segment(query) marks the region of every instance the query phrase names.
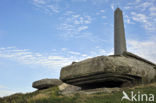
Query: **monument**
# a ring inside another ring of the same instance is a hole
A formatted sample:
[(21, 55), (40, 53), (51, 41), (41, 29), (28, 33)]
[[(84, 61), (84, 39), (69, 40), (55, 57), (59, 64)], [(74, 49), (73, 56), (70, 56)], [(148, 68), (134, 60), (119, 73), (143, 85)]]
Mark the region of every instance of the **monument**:
[(118, 87), (133, 86), (133, 85), (149, 83), (156, 81), (156, 64), (153, 63), (134, 54), (127, 52), (126, 48), (126, 44), (124, 26), (122, 11), (118, 8), (117, 8), (114, 13), (114, 55), (106, 56), (100, 56), (92, 58), (87, 59), (79, 62), (76, 62), (62, 68), (60, 74), (60, 79), (64, 82), (73, 85), (82, 87), (82, 89), (89, 89), (105, 87)]
[(117, 8), (114, 13), (114, 54), (117, 55), (121, 55), (122, 53), (128, 51), (126, 49), (126, 45), (125, 34), (124, 25), (122, 11), (118, 8)]

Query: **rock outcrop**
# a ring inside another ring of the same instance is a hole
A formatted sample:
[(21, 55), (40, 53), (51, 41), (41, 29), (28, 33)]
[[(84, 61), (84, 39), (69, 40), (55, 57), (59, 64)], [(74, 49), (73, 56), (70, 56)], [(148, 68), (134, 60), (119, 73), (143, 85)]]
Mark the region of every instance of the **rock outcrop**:
[(81, 87), (76, 86), (64, 83), (58, 86), (59, 90), (63, 93), (62, 94), (74, 93), (73, 92), (81, 90)]
[(79, 62), (73, 63), (71, 65), (64, 67), (61, 69), (60, 78), (63, 82), (73, 85), (82, 87), (82, 89), (90, 89), (104, 87), (116, 87), (131, 86), (142, 83), (149, 83), (155, 81), (156, 81), (156, 65), (153, 63), (138, 56), (128, 52), (125, 52), (121, 55), (101, 56), (84, 60)]
[(44, 79), (40, 80), (33, 82), (32, 87), (36, 88), (40, 90), (41, 89), (45, 89), (50, 87), (62, 85), (60, 84), (64, 83), (60, 80), (56, 79)]

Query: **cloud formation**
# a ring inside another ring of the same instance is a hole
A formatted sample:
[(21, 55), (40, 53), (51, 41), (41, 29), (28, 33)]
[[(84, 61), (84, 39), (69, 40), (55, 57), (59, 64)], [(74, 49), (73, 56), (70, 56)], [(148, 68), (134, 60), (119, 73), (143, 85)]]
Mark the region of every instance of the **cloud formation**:
[(152, 61), (152, 62), (156, 63), (156, 45), (155, 47), (156, 43), (156, 40), (155, 39), (151, 39), (151, 40), (142, 41), (132, 40), (128, 40), (128, 49), (129, 51), (138, 55), (142, 57), (147, 59), (148, 60)]
[(26, 49), (18, 49), (14, 47), (8, 47), (6, 48), (0, 48), (0, 58), (5, 58), (17, 61), (18, 62), (29, 65), (35, 65), (42, 66), (53, 69), (58, 68), (60, 69), (62, 67), (70, 64), (74, 61), (79, 61), (88, 58), (100, 55), (106, 55), (110, 53), (105, 51), (103, 49), (97, 48), (97, 50), (95, 51), (93, 51), (87, 54), (83, 54), (78, 52), (72, 51), (65, 48), (63, 48), (60, 50), (54, 50), (49, 53), (45, 54), (43, 53), (31, 52), (30, 50)]
[[(93, 34), (89, 29), (91, 28), (89, 28), (92, 23), (94, 19), (92, 16), (88, 15), (86, 15), (78, 14), (72, 11), (68, 11), (64, 14), (65, 15), (61, 17), (61, 22), (58, 27), (60, 37), (62, 37), (66, 39), (85, 39), (90, 41), (94, 43), (100, 42), (104, 42), (106, 41), (100, 38), (97, 35)], [(103, 18), (106, 18), (104, 15)], [(104, 12), (103, 10), (100, 11)]]
[(147, 1), (136, 0), (136, 2), (130, 3), (129, 3), (124, 7), (127, 11), (127, 9), (132, 10), (130, 14), (127, 14), (129, 18), (128, 19), (128, 23), (133, 22), (140, 23), (144, 29), (148, 31), (149, 32), (156, 32), (156, 18), (155, 20), (156, 14), (156, 9), (154, 3), (155, 5), (156, 1), (155, 0)]
[(60, 12), (60, 8), (58, 4), (60, 1), (61, 0), (52, 0), (54, 1), (48, 0), (32, 0), (33, 4), (38, 8), (41, 10), (45, 11), (44, 12), (48, 14), (59, 13)]
[(11, 91), (6, 87), (2, 85), (0, 85), (0, 97), (7, 96), (12, 94), (16, 92)]
[(15, 92), (8, 90), (1, 90), (0, 88), (0, 97), (7, 96), (11, 95), (11, 94), (15, 93)]
[(62, 31), (61, 36), (65, 37), (66, 38), (73, 38), (77, 37), (75, 38), (79, 37), (90, 34), (91, 33), (87, 32), (89, 24), (93, 21), (92, 20), (91, 16), (87, 15), (84, 15), (76, 14), (72, 12), (69, 14), (68, 13), (68, 12), (64, 15), (68, 17), (64, 18), (63, 16), (62, 21), (63, 22), (59, 25), (58, 30)]
[(6, 58), (18, 61), (19, 62), (21, 62), (25, 64), (34, 65), (39, 65), (44, 66), (50, 68), (56, 68), (72, 63), (70, 62), (74, 60), (74, 58), (72, 57), (65, 57), (61, 55), (62, 56), (52, 55), (46, 55), (39, 53), (35, 52), (35, 53), (30, 51), (30, 50), (25, 49), (21, 50), (13, 47), (9, 47), (5, 48), (0, 48), (0, 57), (2, 58)]

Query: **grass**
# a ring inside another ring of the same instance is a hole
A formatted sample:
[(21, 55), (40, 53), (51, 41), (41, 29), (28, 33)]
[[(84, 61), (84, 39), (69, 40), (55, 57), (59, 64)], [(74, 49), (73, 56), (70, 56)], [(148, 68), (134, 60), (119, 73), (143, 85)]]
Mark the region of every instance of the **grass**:
[[(8, 97), (0, 98), (0, 103), (132, 103), (133, 102), (128, 101), (129, 100), (124, 100), (121, 102), (121, 99), (123, 95), (121, 91), (114, 93), (111, 94), (99, 93), (87, 95), (83, 94), (75, 94), (68, 96), (64, 96), (60, 94), (58, 89), (57, 87), (53, 87), (48, 89), (37, 91), (31, 93), (23, 94), (20, 93), (9, 96)], [(143, 86), (138, 86), (131, 88), (126, 88), (122, 89), (127, 93), (130, 94), (131, 91), (134, 91), (136, 93), (139, 91), (144, 94), (146, 93), (149, 94), (154, 94), (156, 97), (156, 83), (154, 83), (149, 85)], [(145, 103), (145, 101), (143, 102), (136, 102), (137, 103)], [(150, 102), (148, 103), (153, 103), (151, 102)], [(133, 103), (136, 103), (134, 102)]]

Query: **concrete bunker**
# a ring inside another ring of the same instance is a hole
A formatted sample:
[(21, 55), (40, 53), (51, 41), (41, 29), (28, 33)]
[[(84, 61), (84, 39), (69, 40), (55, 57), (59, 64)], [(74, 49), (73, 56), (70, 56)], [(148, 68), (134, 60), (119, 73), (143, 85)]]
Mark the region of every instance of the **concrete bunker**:
[(140, 81), (143, 80), (139, 77), (138, 77), (134, 79), (136, 80), (134, 81), (130, 81), (126, 80), (128, 81), (119, 80), (113, 79), (115, 80), (110, 80), (108, 79), (104, 81), (94, 83), (90, 83), (83, 85), (81, 85), (82, 89), (85, 89), (83, 90), (88, 89), (103, 88), (111, 88), (120, 87), (118, 88), (125, 87), (130, 87), (138, 84), (142, 82)]
[(84, 90), (88, 89), (103, 88), (107, 88), (122, 87), (127, 87), (136, 85), (142, 83), (142, 79), (141, 77), (127, 74), (113, 73), (98, 73), (96, 74), (85, 76), (78, 77), (70, 79), (64, 80), (63, 81), (70, 84), (74, 85), (79, 86)]

